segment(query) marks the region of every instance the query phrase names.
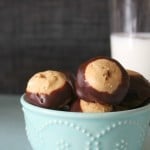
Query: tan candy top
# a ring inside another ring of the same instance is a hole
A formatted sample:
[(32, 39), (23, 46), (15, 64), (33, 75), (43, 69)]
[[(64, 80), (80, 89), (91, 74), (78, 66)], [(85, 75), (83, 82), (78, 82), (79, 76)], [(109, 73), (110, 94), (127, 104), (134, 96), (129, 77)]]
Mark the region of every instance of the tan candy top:
[(34, 93), (40, 93), (49, 94), (54, 91), (57, 90), (57, 89), (62, 87), (65, 83), (67, 79), (66, 78), (65, 74), (62, 73), (57, 71), (47, 70), (49, 71), (45, 71), (37, 73), (31, 77), (29, 81), (28, 82), (27, 86), (26, 91)]
[(82, 111), (85, 112), (109, 112), (113, 110), (113, 106), (112, 105), (104, 104), (97, 103), (93, 102), (88, 102), (84, 100), (80, 99), (80, 106)]
[(110, 94), (114, 92), (118, 87), (121, 82), (122, 78), (122, 74), (120, 69), (118, 65), (110, 60), (103, 59), (99, 59), (92, 62), (86, 67), (85, 74), (85, 79), (90, 85), (91, 86), (98, 91), (104, 92), (108, 92)]

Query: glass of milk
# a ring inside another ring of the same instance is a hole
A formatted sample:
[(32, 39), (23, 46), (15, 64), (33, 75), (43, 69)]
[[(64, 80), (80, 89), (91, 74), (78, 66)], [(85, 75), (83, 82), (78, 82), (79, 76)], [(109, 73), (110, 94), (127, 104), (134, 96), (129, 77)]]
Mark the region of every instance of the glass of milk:
[(111, 46), (111, 56), (119, 61), (125, 68), (129, 69), (134, 70), (141, 73), (144, 76), (150, 81), (150, 0), (110, 0), (110, 8), (111, 30), (110, 38)]

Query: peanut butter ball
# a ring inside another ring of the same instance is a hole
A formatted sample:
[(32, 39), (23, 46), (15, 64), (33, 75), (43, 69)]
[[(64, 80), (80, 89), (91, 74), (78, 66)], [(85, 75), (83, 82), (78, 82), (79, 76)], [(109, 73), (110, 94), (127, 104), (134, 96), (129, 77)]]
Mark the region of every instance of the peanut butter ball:
[(65, 73), (57, 71), (50, 70), (46, 70), (48, 71), (39, 72), (33, 75), (29, 80), (27, 84), (26, 91), (26, 93), (27, 101), (31, 103), (32, 104), (42, 107), (54, 109), (58, 109), (62, 107), (72, 100), (73, 95), (73, 91), (71, 82), (67, 75)]
[(79, 99), (75, 101), (74, 102), (71, 107), (71, 111), (74, 112), (88, 112), (92, 113), (101, 112), (111, 112), (113, 110), (113, 106), (111, 105), (106, 104), (102, 104), (94, 102), (88, 102), (82, 99)]
[[(149, 103), (150, 99), (150, 85), (149, 81), (144, 78), (144, 76), (137, 72), (132, 70), (127, 70), (128, 74), (130, 78), (130, 84), (129, 89), (124, 99), (120, 105), (119, 106), (120, 107), (127, 109), (131, 109), (142, 106), (143, 105), (147, 103)], [(118, 108), (118, 105), (117, 107)]]
[(80, 99), (84, 99), (86, 101), (99, 103), (110, 104), (118, 104), (122, 101), (126, 94), (128, 90), (129, 84), (129, 77), (127, 72), (119, 62), (111, 58), (103, 57), (97, 57), (89, 60), (80, 65), (77, 73), (76, 86), (76, 90), (77, 94)]

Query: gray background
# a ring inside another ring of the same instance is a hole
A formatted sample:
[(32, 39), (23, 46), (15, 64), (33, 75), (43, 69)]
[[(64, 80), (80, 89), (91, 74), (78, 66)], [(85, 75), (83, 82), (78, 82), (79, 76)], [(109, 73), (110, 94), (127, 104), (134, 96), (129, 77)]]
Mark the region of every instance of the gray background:
[(1, 0), (0, 3), (0, 66), (1, 70), (0, 75), (0, 93), (23, 93), (26, 86), (26, 83), (30, 76), (36, 72), (48, 69), (54, 69), (69, 70), (75, 73), (80, 63), (92, 57), (99, 55), (110, 56), (109, 45), (109, 17), (108, 0), (78, 0), (74, 1), (70, 0), (21, 0)]

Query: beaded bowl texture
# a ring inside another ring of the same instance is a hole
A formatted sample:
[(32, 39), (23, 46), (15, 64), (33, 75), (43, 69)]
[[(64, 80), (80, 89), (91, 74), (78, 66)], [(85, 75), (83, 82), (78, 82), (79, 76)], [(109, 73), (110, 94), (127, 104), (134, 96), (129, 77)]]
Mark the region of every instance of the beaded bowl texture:
[(38, 107), (28, 103), (25, 99), (25, 94), (21, 98), (21, 102), (25, 120), (26, 132), (28, 139), (33, 149), (34, 150), (142, 150), (143, 145), (147, 131), (148, 131), (150, 120), (150, 104), (136, 109), (124, 111), (99, 113), (94, 113), (68, 112), (56, 110), (52, 110)]

